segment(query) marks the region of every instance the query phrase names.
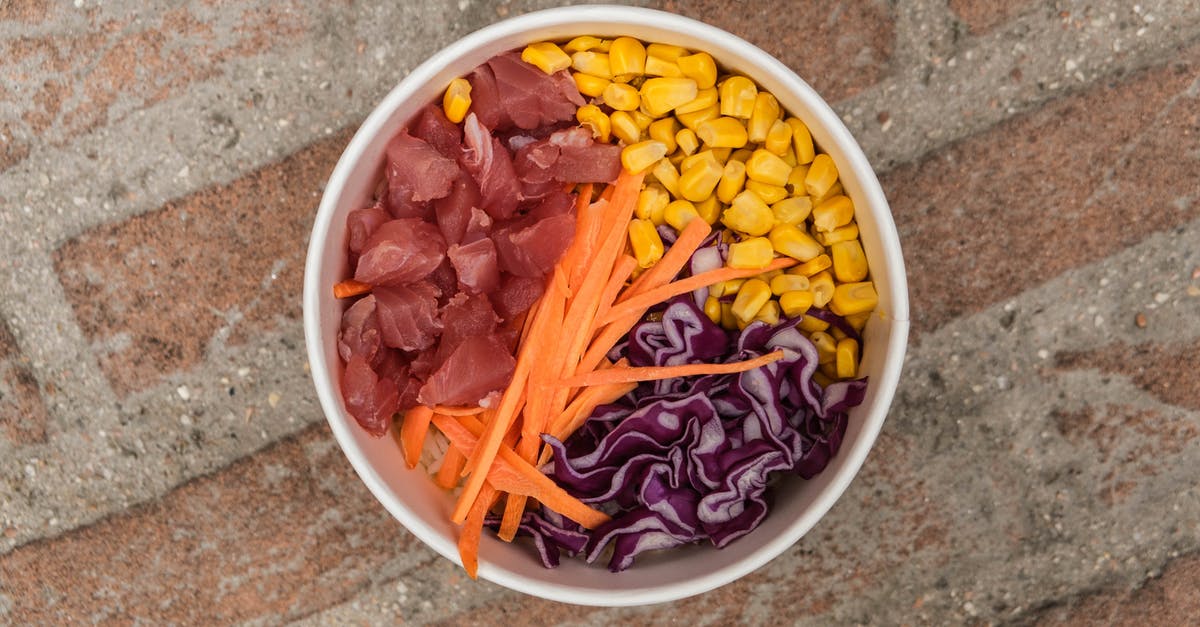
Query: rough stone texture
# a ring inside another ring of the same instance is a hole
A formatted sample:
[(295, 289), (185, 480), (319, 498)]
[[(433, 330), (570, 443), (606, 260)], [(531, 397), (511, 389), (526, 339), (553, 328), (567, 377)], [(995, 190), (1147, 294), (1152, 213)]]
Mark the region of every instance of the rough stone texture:
[(68, 242), (55, 252), (55, 265), (83, 331), (96, 347), (101, 366), (119, 394), (152, 386), (165, 376), (198, 363), (211, 343), (244, 342), (245, 336), (270, 330), (279, 318), (299, 319), (299, 298), (307, 238), (326, 174), (331, 170), (351, 134), (343, 131), (281, 161), (226, 186), (195, 193), (154, 212), (117, 224), (98, 227)]
[[(129, 1), (61, 3), (22, 0), (0, 3), (0, 342), (0, 623), (111, 622), (365, 624), (586, 624), (1191, 624), (1200, 619), (1195, 593), (1200, 542), (1200, 390), (1193, 375), (1200, 352), (1200, 225), (1194, 181), (1200, 173), (1200, 8), (1191, 0), (976, 3), (963, 1), (784, 3), (655, 2), (729, 29), (779, 55), (826, 95), (881, 172), (907, 254), (916, 330), (890, 417), (864, 468), (844, 496), (808, 536), (751, 576), (705, 595), (661, 606), (612, 610), (552, 604), (467, 578), (396, 525), (354, 477), (324, 426), (306, 368), (299, 314), (299, 263), (321, 184), (350, 131), (398, 80), (439, 47), (496, 19), (557, 4), (550, 0), (439, 3), (181, 2), (160, 9)], [(131, 349), (158, 339), (179, 347), (145, 355)]]

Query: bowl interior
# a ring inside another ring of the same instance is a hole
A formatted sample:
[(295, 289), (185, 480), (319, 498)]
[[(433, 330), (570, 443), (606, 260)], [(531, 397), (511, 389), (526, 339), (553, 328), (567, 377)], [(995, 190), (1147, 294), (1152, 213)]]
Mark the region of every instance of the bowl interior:
[(304, 306), (310, 364), (324, 411), (343, 450), (368, 487), (397, 519), (436, 551), (457, 563), (457, 527), (448, 522), (453, 499), (434, 485), (422, 469), (407, 470), (393, 438), (372, 438), (359, 429), (342, 405), (339, 382), (341, 369), (335, 342), (344, 305), (330, 294), (330, 286), (346, 276), (345, 216), (366, 203), (381, 171), (386, 142), (426, 103), (438, 97), (450, 79), (465, 74), (495, 54), (538, 40), (568, 38), (580, 35), (629, 36), (705, 50), (727, 69), (746, 74), (776, 96), (784, 107), (807, 123), (818, 145), (835, 160), (848, 195), (855, 201), (862, 240), (880, 297), (879, 313), (865, 328), (862, 373), (871, 378), (865, 403), (852, 411), (843, 447), (824, 472), (811, 481), (788, 480), (777, 487), (773, 510), (757, 531), (721, 550), (698, 546), (640, 558), (636, 567), (619, 575), (567, 558), (557, 570), (544, 570), (528, 546), (506, 544), (486, 535), (480, 550), (480, 576), (505, 586), (545, 598), (581, 604), (632, 605), (673, 600), (706, 591), (744, 575), (782, 552), (814, 525), (840, 495), (863, 462), (881, 426), (897, 382), (907, 335), (907, 291), (898, 241), (887, 203), (865, 157), (839, 119), (810, 87), (775, 59), (739, 38), (699, 22), (666, 13), (626, 7), (591, 6), (556, 9), (521, 16), (478, 31), (437, 53), (395, 88), (365, 122), (351, 142), (330, 179), (315, 224), (306, 268)]

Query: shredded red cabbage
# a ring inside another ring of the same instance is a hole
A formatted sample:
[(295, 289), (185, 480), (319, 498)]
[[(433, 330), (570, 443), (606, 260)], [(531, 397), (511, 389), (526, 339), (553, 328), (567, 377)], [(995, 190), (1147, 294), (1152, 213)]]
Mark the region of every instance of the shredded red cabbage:
[(672, 300), (657, 320), (641, 322), (630, 332), (628, 342), (618, 348), (635, 367), (742, 361), (782, 348), (785, 357), (764, 367), (739, 374), (697, 376), (644, 383), (620, 401), (598, 408), (586, 424), (564, 443), (543, 435), (555, 458), (544, 470), (571, 494), (613, 515), (612, 521), (588, 533), (565, 524), (541, 525), (523, 523), (523, 532), (534, 536), (544, 565), (557, 565), (558, 546), (575, 553), (580, 534), (588, 539), (582, 550), (589, 562), (597, 560), (611, 547), (610, 570), (617, 572), (630, 567), (639, 553), (706, 541), (720, 548), (752, 531), (767, 515), (771, 502), (770, 483), (774, 477), (787, 472), (808, 479), (822, 471), (841, 445), (849, 409), (863, 402), (866, 379), (834, 383), (823, 389), (811, 379), (818, 366), (816, 349), (796, 328), (794, 319), (773, 327), (758, 321), (739, 333), (729, 332), (712, 323), (689, 294)]

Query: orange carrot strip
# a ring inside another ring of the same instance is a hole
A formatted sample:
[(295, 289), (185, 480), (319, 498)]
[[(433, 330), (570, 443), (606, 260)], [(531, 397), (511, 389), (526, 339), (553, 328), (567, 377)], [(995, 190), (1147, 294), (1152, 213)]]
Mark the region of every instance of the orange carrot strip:
[[(489, 468), (486, 485), (491, 485), (500, 490), (537, 499), (552, 510), (577, 522), (586, 528), (592, 529), (610, 520), (609, 516), (583, 503), (568, 493), (506, 446), (500, 446), (495, 464)], [(472, 431), (469, 417), (457, 421), (449, 417), (435, 416), (435, 423), (447, 436), (455, 447), (468, 456), (480, 441)]]
[[(522, 340), (512, 378), (501, 399), (500, 405), (491, 416), (486, 433), (482, 436), (482, 443), (469, 457), (463, 472), (470, 475), (452, 513), (451, 522), (462, 523), (484, 484), (485, 477), (495, 458), (503, 436), (517, 418), (519, 401), (526, 395), (526, 384), (535, 362), (539, 360), (543, 351), (556, 348), (534, 340), (547, 336), (547, 326), (554, 323), (550, 314), (552, 308), (539, 301), (537, 314), (527, 333)], [(552, 298), (552, 287), (548, 284), (542, 300)], [(560, 314), (558, 324), (562, 324)]]
[(416, 467), (420, 459), (423, 446), (430, 422), (434, 412), (431, 408), (423, 406), (417, 406), (407, 411), (402, 421), (400, 437), (404, 456), (407, 465), (410, 469)]
[(477, 499), (472, 505), (464, 524), (458, 542), (458, 548), (463, 566), (468, 575), (473, 579), (477, 579), (478, 563), (478, 554), (484, 520), (487, 513), (498, 496), (497, 490), (490, 485), (485, 484), (481, 489)]
[(456, 448), (452, 446), (447, 449), (442, 464), (435, 476), (435, 483), (440, 487), (447, 490), (453, 489), (458, 484), (459, 473), (467, 458)]
[(692, 219), (685, 227), (676, 240), (658, 262), (638, 277), (618, 302), (649, 288), (656, 287), (673, 280), (688, 262), (699, 247), (712, 231), (712, 227), (703, 220)]
[(528, 497), (523, 495), (510, 493), (507, 497), (500, 527), (496, 534), (503, 542), (512, 542), (515, 538), (516, 534), (519, 530), (520, 523), (527, 506)]
[(351, 279), (347, 279), (338, 283), (333, 286), (333, 293), (335, 298), (346, 298), (370, 292), (373, 286), (370, 284)]
[(565, 440), (586, 421), (598, 406), (616, 401), (638, 386), (636, 382), (619, 382), (610, 384), (598, 385), (584, 388), (580, 394), (551, 424), (546, 433), (559, 440)]
[(615, 305), (601, 323), (609, 324), (630, 314), (643, 312), (651, 306), (685, 293), (723, 281), (754, 276), (767, 272), (792, 266), (798, 262), (794, 259), (783, 257), (774, 260), (764, 268), (752, 269), (738, 269), (726, 267), (720, 268), (668, 283), (661, 286), (645, 290)]
[(436, 405), (431, 408), (434, 413), (451, 416), (456, 416), (477, 415), (486, 411), (485, 408), (477, 406), (473, 407), (457, 407)]
[(608, 280), (601, 293), (598, 308), (586, 336), (589, 340), (593, 335), (597, 326), (596, 321), (603, 319), (616, 301), (618, 294), (637, 266), (637, 259), (627, 254), (621, 256), (617, 261)]
[(649, 381), (687, 376), (736, 373), (748, 371), (768, 364), (784, 357), (783, 350), (778, 350), (766, 355), (743, 361), (721, 364), (700, 363), (675, 366), (614, 368), (594, 371), (586, 374), (578, 375), (562, 380), (559, 385), (576, 387), (581, 386), (590, 386), (614, 383)]

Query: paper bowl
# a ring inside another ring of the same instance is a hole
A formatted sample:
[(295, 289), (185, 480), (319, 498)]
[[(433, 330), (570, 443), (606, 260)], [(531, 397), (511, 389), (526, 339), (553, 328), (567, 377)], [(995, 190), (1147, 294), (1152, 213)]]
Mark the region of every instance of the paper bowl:
[[(400, 82), (371, 113), (346, 148), (330, 178), (315, 220), (307, 257), (303, 300), (305, 333), (311, 370), (320, 402), (337, 441), (366, 486), (403, 526), (438, 553), (457, 563), (457, 527), (448, 521), (454, 498), (436, 487), (422, 469), (406, 469), (394, 438), (371, 438), (346, 412), (340, 393), (341, 364), (335, 345), (344, 303), (333, 298), (330, 286), (347, 276), (345, 220), (348, 212), (367, 203), (383, 166), (385, 143), (423, 106), (438, 97), (452, 78), (465, 75), (495, 54), (541, 40), (563, 40), (587, 34), (605, 37), (628, 35), (645, 41), (675, 44), (711, 53), (723, 67), (749, 76), (810, 127), (814, 140), (837, 164), (845, 191), (855, 202), (861, 237), (880, 299), (878, 311), (865, 328), (861, 373), (870, 379), (866, 400), (851, 412), (843, 445), (824, 472), (812, 480), (787, 479), (776, 489), (773, 509), (757, 530), (721, 549), (698, 545), (640, 557), (632, 569), (614, 575), (603, 566), (565, 557), (559, 569), (544, 569), (529, 545), (504, 543), (486, 533), (480, 549), (479, 576), (511, 589), (552, 600), (585, 605), (626, 606), (664, 602), (699, 594), (740, 578), (782, 553), (813, 527), (843, 493), (863, 463), (883, 423), (898, 381), (907, 340), (908, 300), (902, 256), (890, 209), (869, 162), (838, 117), (813, 89), (778, 60), (740, 38), (714, 27), (669, 13), (631, 7), (587, 6), (555, 9), (522, 15), (481, 29), (442, 49)], [(866, 518), (856, 522), (867, 527), (875, 524)]]

